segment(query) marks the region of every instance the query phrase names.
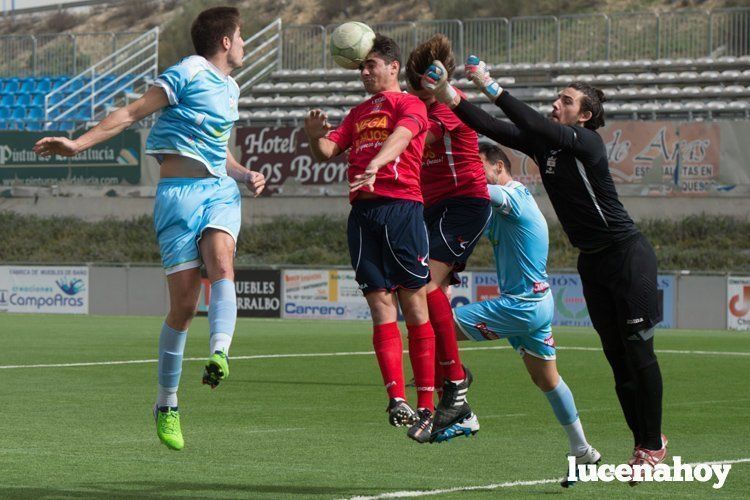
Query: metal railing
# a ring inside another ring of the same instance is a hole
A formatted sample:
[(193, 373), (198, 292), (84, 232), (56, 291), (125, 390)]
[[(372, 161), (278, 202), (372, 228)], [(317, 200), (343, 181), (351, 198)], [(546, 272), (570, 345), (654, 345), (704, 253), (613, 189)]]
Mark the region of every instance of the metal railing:
[(76, 75), (79, 71), (104, 58), (143, 33), (128, 32), (122, 33), (105, 32), (101, 33), (60, 33), (29, 35), (0, 35), (0, 76), (26, 77), (54, 75), (59, 76), (64, 75), (69, 76)]
[(126, 100), (129, 93), (144, 88), (156, 78), (158, 69), (158, 28), (154, 28), (132, 40), (66, 82), (45, 96), (44, 114), (46, 123), (61, 122), (75, 122), (77, 128), (84, 126), (86, 122), (103, 118), (113, 106)]
[[(686, 9), (660, 14), (649, 12), (520, 17), (510, 19), (500, 18), (379, 23), (371, 25), (374, 30), (392, 38), (399, 44), (405, 60), (416, 45), (438, 32), (447, 34), (453, 43), (455, 53), (461, 59), (470, 53), (476, 53), (491, 63), (529, 63), (567, 61), (628, 60), (670, 58), (694, 58), (725, 55), (732, 56), (750, 55), (750, 8), (743, 7), (708, 11)], [(281, 67), (288, 69), (308, 69), (331, 68), (333, 64), (328, 54), (328, 39), (335, 26), (300, 25), (284, 27), (283, 31)]]
[(280, 17), (244, 41), (245, 52), (242, 69), (233, 76), (240, 88), (240, 93), (260, 81), (274, 70), (281, 67), (283, 42), (282, 35), (282, 25)]

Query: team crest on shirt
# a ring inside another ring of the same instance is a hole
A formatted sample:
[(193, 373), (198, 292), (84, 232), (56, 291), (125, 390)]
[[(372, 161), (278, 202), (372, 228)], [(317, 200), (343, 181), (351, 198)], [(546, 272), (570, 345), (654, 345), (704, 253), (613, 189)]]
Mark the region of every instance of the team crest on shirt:
[(430, 265), (426, 262), (428, 261), (428, 256), (426, 256), (422, 257), (419, 253), (417, 259), (422, 266), (427, 267)]
[(490, 330), (484, 322), (480, 322), (475, 324), (475, 328), (479, 331), (484, 338), (488, 340), (498, 340), (500, 337), (494, 332)]

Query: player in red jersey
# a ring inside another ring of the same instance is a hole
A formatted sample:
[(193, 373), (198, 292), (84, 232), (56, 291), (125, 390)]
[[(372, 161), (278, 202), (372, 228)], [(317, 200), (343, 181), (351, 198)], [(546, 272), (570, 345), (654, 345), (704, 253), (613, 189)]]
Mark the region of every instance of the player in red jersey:
[[(319, 161), (328, 160), (349, 149), (348, 168), (351, 209), (347, 228), (351, 262), (372, 314), (374, 329), (373, 344), (389, 399), (389, 421), (393, 426), (410, 425), (408, 436), (420, 442), (429, 440), (433, 411), (435, 336), (428, 315), (425, 286), (429, 281), (429, 245), (423, 217), (423, 202), (420, 184), (420, 168), (427, 126), (426, 108), (416, 96), (401, 92), (398, 77), (401, 66), (399, 46), (391, 39), (377, 34), (371, 51), (359, 70), (365, 89), (372, 97), (352, 109), (337, 129), (331, 130), (324, 112), (312, 109), (304, 123), (313, 156)], [(402, 340), (397, 324), (397, 304), (400, 304), (408, 330), (409, 354), (415, 378), (418, 398), (418, 414), (406, 402), (402, 357)]]
[(465, 268), (466, 262), (483, 232), (491, 215), (491, 207), (483, 164), (478, 153), (478, 138), (476, 132), (466, 125), (445, 105), (437, 101), (433, 95), (421, 86), (422, 75), (435, 60), (441, 60), (451, 75), (456, 67), (449, 39), (439, 33), (419, 46), (411, 53), (406, 66), (406, 75), (409, 91), (421, 99), (427, 107), (428, 121), (427, 143), (422, 161), (421, 187), (425, 202), (425, 218), (429, 232), (431, 281), (427, 284), (427, 300), (430, 319), (436, 334), (436, 387), (443, 386), (443, 393), (435, 415), (432, 432), (433, 439), (452, 425), (470, 419), (472, 424), (460, 427), (478, 430), (478, 423), (466, 400), (466, 393), (471, 382), (471, 375), (462, 364), (459, 355), (451, 306), (447, 294), (449, 285), (461, 283), (456, 274)]

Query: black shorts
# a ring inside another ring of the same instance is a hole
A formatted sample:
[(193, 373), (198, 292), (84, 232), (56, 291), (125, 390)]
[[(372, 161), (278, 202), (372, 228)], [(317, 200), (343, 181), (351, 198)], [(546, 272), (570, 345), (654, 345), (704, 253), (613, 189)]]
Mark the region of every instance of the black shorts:
[(662, 319), (662, 308), (657, 286), (657, 259), (651, 244), (642, 234), (638, 233), (627, 240), (599, 252), (591, 254), (580, 253), (578, 260), (578, 270), (581, 277), (584, 296), (593, 326), (600, 333), (616, 330), (626, 338), (636, 332), (647, 330), (657, 325)]
[(429, 232), (430, 250), (430, 258), (454, 267), (451, 279), (451, 284), (460, 284), (457, 273), (464, 270), (468, 259), (477, 243), (481, 237), (490, 219), (492, 213), (490, 200), (481, 198), (450, 198), (435, 204), (425, 210), (425, 221)]
[(348, 220), (347, 235), (352, 266), (355, 271), (355, 277), (364, 294), (374, 290), (385, 290), (392, 291), (398, 288), (418, 289), (429, 283), (429, 243), (423, 217), (423, 205), (419, 202), (387, 198), (381, 199), (354, 201)]

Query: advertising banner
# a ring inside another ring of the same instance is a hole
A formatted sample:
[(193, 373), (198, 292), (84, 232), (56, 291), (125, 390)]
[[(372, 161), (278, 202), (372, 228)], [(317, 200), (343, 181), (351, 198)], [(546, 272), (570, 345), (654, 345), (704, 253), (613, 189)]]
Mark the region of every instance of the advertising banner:
[(35, 143), (41, 138), (53, 135), (60, 135), (60, 132), (31, 132), (9, 131), (0, 132), (0, 181), (5, 185), (12, 185), (18, 183), (26, 185), (46, 185), (62, 183), (88, 185), (111, 185), (126, 182), (132, 184), (139, 184), (141, 176), (140, 135), (136, 130), (127, 130), (122, 133), (71, 158), (54, 155), (49, 157), (38, 156), (32, 149)]
[[(281, 316), (281, 271), (276, 270), (235, 269), (235, 286), (237, 301), (237, 316), (242, 317), (254, 317), (277, 318)], [(205, 270), (201, 282), (201, 292), (199, 300), (198, 315), (206, 315), (209, 309), (210, 297), (210, 282), (205, 276)]]
[[(711, 196), (737, 195), (741, 190), (733, 189), (746, 178), (744, 162), (733, 152), (731, 132), (727, 137), (727, 151), (722, 150), (722, 125), (714, 122), (631, 121), (615, 121), (598, 130), (604, 141), (613, 178), (618, 185), (618, 192), (624, 196)], [(246, 167), (262, 172), (266, 177), (266, 194), (273, 196), (283, 195), (342, 196), (347, 195), (346, 182), (347, 159), (345, 153), (327, 162), (318, 162), (312, 158), (306, 136), (301, 127), (239, 127), (236, 134), (235, 145), (240, 149), (240, 162)], [(542, 193), (541, 179), (538, 168), (532, 160), (519, 152), (507, 149), (513, 163), (514, 177), (536, 193)]]
[[(580, 275), (576, 274), (554, 274), (549, 276), (551, 289), (555, 303), (555, 312), (553, 322), (553, 326), (569, 326), (592, 327), (581, 285)], [(658, 293), (663, 313), (663, 319), (657, 328), (672, 328), (674, 324), (675, 312), (675, 277), (670, 275), (658, 275), (657, 280)]]
[(452, 309), (453, 308), (459, 307), (470, 303), (474, 301), (474, 293), (473, 272), (463, 272), (459, 274), (462, 283), (456, 285), (452, 285), (449, 290), (450, 291), (449, 296)]
[[(694, 122), (690, 123), (647, 121), (615, 121), (596, 131), (602, 136), (606, 147), (611, 173), (621, 195), (630, 196), (685, 196), (725, 194), (734, 188), (733, 181), (726, 182), (722, 179), (737, 177), (732, 175), (720, 176), (720, 126), (713, 122)], [(504, 148), (511, 159), (516, 172), (515, 179), (529, 187), (532, 192), (540, 192), (541, 178), (537, 165), (528, 157), (517, 151)]]
[(727, 329), (750, 331), (750, 277), (728, 277), (727, 282)]
[(283, 318), (316, 319), (371, 319), (368, 306), (354, 278), (354, 272), (346, 270), (285, 270), (282, 275), (283, 289)]
[(0, 270), (0, 311), (16, 313), (49, 313), (72, 314), (89, 314), (89, 275), (87, 267), (36, 266), (2, 266)]
[(306, 136), (302, 128), (288, 127), (247, 127), (236, 129), (236, 145), (241, 151), (239, 160), (241, 164), (250, 169), (264, 173), (266, 180), (265, 195), (317, 195), (324, 196), (337, 195), (344, 196), (348, 194), (347, 181), (347, 157), (345, 153), (327, 162), (318, 162), (311, 156)]

